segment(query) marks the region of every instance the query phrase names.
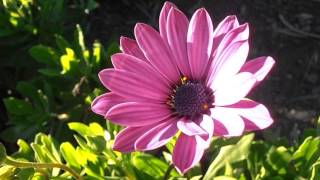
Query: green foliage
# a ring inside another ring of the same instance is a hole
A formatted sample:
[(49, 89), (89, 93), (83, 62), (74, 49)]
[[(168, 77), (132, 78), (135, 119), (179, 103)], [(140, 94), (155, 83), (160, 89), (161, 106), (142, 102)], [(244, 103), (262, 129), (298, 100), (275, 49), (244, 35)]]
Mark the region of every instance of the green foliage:
[(0, 147), (2, 160), (2, 164), (0, 168), (0, 178), (33, 179), (41, 178), (58, 179), (161, 179), (184, 179), (189, 178), (193, 180), (200, 179), (227, 179), (225, 180), (246, 179), (308, 179), (315, 180), (319, 178), (320, 152), (319, 145), (320, 138), (315, 136), (311, 136), (305, 139), (299, 146), (285, 147), (259, 141), (253, 141), (254, 135), (250, 134), (246, 135), (241, 138), (215, 139), (211, 147), (206, 153), (217, 151), (216, 155), (210, 157), (212, 161), (209, 167), (206, 171), (202, 172), (195, 169), (184, 175), (178, 173), (171, 164), (171, 154), (167, 152), (162, 156), (139, 152), (135, 152), (130, 154), (122, 154), (112, 150), (113, 138), (111, 140), (107, 130), (97, 123), (91, 123), (87, 125), (77, 122), (68, 123), (69, 128), (75, 132), (74, 136), (77, 143), (73, 144), (67, 141), (59, 144), (52, 136), (41, 133), (37, 134), (34, 140), (30, 145), (22, 140), (18, 141), (19, 150), (11, 156), (7, 156), (5, 152), (4, 145)]
[[(0, 50), (0, 74), (2, 78), (3, 88), (8, 90), (9, 97), (3, 99), (10, 120), (6, 125), (6, 129), (1, 131), (0, 138), (8, 142), (14, 142), (20, 138), (31, 140), (37, 132), (55, 132), (51, 135), (59, 139), (67, 139), (72, 137), (65, 131), (68, 131), (65, 121), (76, 120), (87, 122), (89, 118), (93, 120), (97, 120), (88, 110), (93, 97), (101, 93), (97, 87), (100, 85), (96, 76), (97, 72), (105, 65), (106, 54), (103, 46), (97, 40), (93, 43), (92, 48), (86, 48), (84, 36), (79, 24), (84, 24), (84, 18), (94, 9), (99, 5), (93, 0), (70, 1), (64, 0), (1, 0), (0, 3)], [(74, 39), (70, 35), (76, 28)]]
[[(86, 48), (82, 30), (78, 25), (75, 32), (74, 41), (70, 42), (60, 36), (55, 37), (56, 46), (51, 47), (43, 45), (37, 45), (30, 48), (29, 53), (36, 61), (43, 64), (43, 67), (38, 70), (42, 76), (29, 82), (19, 82), (16, 89), (26, 99), (19, 99), (12, 97), (4, 99), (4, 103), (9, 114), (10, 119), (9, 126), (6, 130), (1, 133), (1, 137), (9, 141), (15, 141), (19, 138), (30, 139), (38, 132), (55, 132), (54, 136), (63, 138), (68, 136), (66, 124), (64, 122), (76, 119), (86, 122), (96, 119), (92, 113), (88, 109), (94, 97), (100, 94), (100, 90), (96, 88), (100, 86), (97, 76), (98, 71), (105, 65), (106, 54), (102, 45), (97, 41), (94, 42), (91, 49)], [(10, 133), (10, 137), (6, 136)]]
[(205, 180), (207, 179), (211, 179), (216, 175), (217, 171), (223, 167), (228, 166), (239, 161), (241, 161), (247, 158), (249, 151), (250, 146), (254, 137), (253, 133), (245, 136), (236, 143), (237, 144), (232, 145), (228, 145), (221, 148), (218, 155), (216, 156), (214, 160), (211, 164), (206, 174), (203, 179)]

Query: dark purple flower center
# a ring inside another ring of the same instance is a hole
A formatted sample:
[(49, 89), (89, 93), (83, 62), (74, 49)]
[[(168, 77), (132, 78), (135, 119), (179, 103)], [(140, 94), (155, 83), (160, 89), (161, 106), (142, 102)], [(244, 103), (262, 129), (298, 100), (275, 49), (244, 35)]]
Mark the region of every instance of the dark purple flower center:
[(212, 90), (201, 83), (199, 82), (193, 82), (188, 80), (188, 81), (184, 78), (182, 78), (182, 83), (173, 90), (173, 93), (171, 97), (170, 104), (172, 106), (173, 110), (177, 115), (182, 116), (192, 117), (199, 116), (203, 114), (207, 114), (209, 110), (212, 106), (213, 100), (213, 95)]

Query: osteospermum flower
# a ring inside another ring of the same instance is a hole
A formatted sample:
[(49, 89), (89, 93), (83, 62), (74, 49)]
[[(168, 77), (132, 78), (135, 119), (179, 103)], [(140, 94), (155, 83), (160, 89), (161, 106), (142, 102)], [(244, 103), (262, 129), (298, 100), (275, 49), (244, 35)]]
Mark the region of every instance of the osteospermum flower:
[(104, 86), (111, 91), (96, 98), (92, 105), (92, 110), (96, 113), (102, 115), (112, 122), (126, 127), (117, 135), (113, 148), (118, 151), (127, 152), (138, 150), (151, 150), (164, 145), (179, 132), (179, 136), (175, 145), (173, 153), (173, 162), (179, 171), (184, 173), (199, 162), (213, 135), (226, 136), (240, 136), (246, 131), (263, 129), (271, 125), (273, 121), (266, 107), (254, 101), (245, 98), (249, 91), (263, 80), (274, 64), (274, 60), (270, 57), (261, 57), (245, 62), (249, 51), (248, 41), (249, 31), (248, 24), (239, 25), (236, 16), (228, 16), (214, 29), (209, 15), (204, 8), (198, 9), (189, 21), (185, 15), (172, 3), (166, 2), (160, 14), (159, 27), (160, 33), (147, 24), (138, 23), (134, 28), (135, 40), (121, 36), (120, 42), (122, 53), (115, 54), (111, 57), (114, 68), (101, 70), (99, 77)]

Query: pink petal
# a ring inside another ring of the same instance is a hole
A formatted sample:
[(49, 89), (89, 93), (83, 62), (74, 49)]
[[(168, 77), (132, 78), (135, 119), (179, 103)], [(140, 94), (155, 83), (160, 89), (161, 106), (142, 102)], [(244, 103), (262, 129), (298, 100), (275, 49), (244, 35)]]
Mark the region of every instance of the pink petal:
[(135, 149), (134, 145), (137, 139), (139, 138), (146, 133), (149, 129), (153, 127), (153, 125), (148, 125), (150, 126), (134, 127), (128, 127), (120, 131), (117, 135), (114, 142), (113, 147), (114, 150), (119, 151), (124, 153), (128, 153), (134, 151), (135, 151)]
[(142, 60), (146, 60), (146, 59), (143, 53), (140, 49), (136, 41), (132, 39), (122, 36), (120, 38), (120, 47), (123, 52), (129, 55), (131, 55), (136, 57)]
[(160, 34), (164, 41), (167, 42), (167, 20), (170, 9), (175, 8), (177, 8), (173, 3), (166, 1), (163, 6), (160, 13), (159, 22), (159, 28)]
[(165, 119), (169, 116), (171, 115), (171, 111), (169, 110), (165, 104), (142, 103), (140, 103), (142, 102), (129, 102), (125, 103), (119, 104), (113, 107), (107, 112), (106, 117), (109, 120), (116, 124), (122, 125), (125, 126), (143, 126), (153, 124), (161, 121)]
[(149, 76), (147, 77), (154, 80), (154, 82), (161, 83), (164, 87), (166, 86), (169, 88), (171, 88), (166, 80), (160, 75), (158, 73), (148, 62), (144, 61), (141, 60), (133, 56), (121, 53), (119, 53), (112, 55), (111, 58), (113, 65), (116, 69), (120, 69), (132, 72), (137, 74), (143, 77), (147, 75)]
[(171, 118), (166, 120), (165, 120), (158, 124), (152, 127), (142, 136), (136, 141), (135, 146), (137, 150), (152, 150), (162, 146), (166, 144), (178, 131), (176, 124), (177, 119), (175, 118)]
[(264, 105), (248, 99), (246, 99), (234, 104), (226, 107), (224, 108), (229, 108), (239, 115), (245, 120), (246, 130), (257, 130), (264, 129), (270, 126), (273, 122), (273, 120), (268, 110)]
[(180, 170), (181, 174), (186, 172), (198, 163), (201, 159), (203, 155), (204, 151), (204, 147), (200, 146), (203, 144), (197, 142), (197, 136), (188, 136), (184, 134), (181, 134), (178, 139), (175, 145), (175, 147), (173, 153), (173, 162), (179, 172)]
[(257, 80), (256, 85), (264, 79), (275, 63), (274, 59), (273, 58), (268, 56), (269, 57), (260, 57), (249, 61), (243, 65), (240, 71), (241, 72), (248, 72), (252, 73)]
[[(215, 50), (211, 57), (212, 61), (208, 67), (209, 68), (207, 81), (210, 86), (211, 82), (218, 83), (219, 82), (215, 82), (216, 76), (220, 74), (220, 72), (219, 72), (226, 62), (224, 61), (229, 61), (229, 57), (227, 56), (232, 56), (233, 54), (231, 53), (240, 52), (236, 50), (243, 44), (246, 44), (249, 36), (249, 28), (248, 24), (244, 24), (234, 29), (233, 29), (226, 34), (225, 34), (223, 38), (219, 43), (218, 47)], [(241, 57), (237, 63), (236, 66), (231, 66), (231, 69), (239, 71), (241, 67), (244, 63), (246, 59), (248, 51), (246, 52), (243, 50), (247, 47), (243, 47), (242, 49), (243, 53)], [(231, 64), (235, 61), (228, 63)], [(223, 68), (227, 70), (229, 69), (227, 68)], [(245, 58), (242, 57), (245, 55)], [(230, 64), (229, 66), (226, 67), (230, 67)]]
[(205, 135), (206, 137), (208, 136), (208, 132), (207, 132), (203, 129), (197, 124), (191, 120), (183, 118), (177, 122), (177, 126), (180, 131), (185, 134), (189, 136), (200, 135)]
[(135, 73), (130, 72), (122, 70), (109, 69), (105, 69), (99, 72), (99, 77), (103, 85), (110, 90), (123, 97), (131, 100), (144, 102), (152, 100), (158, 102), (162, 102), (166, 101), (169, 89), (161, 83), (158, 83), (158, 80), (153, 78), (153, 76), (142, 76)]
[(236, 103), (243, 99), (250, 91), (254, 85), (256, 81), (256, 80), (252, 74), (247, 72), (243, 72), (234, 76), (228, 80), (225, 80), (225, 84), (221, 84), (214, 93), (215, 100), (214, 105), (218, 106), (222, 106), (229, 105)]
[(93, 112), (100, 115), (105, 116), (108, 110), (112, 107), (116, 105), (127, 101), (123, 98), (119, 96), (112, 92), (110, 92), (101, 95), (95, 98), (91, 105), (91, 108)]
[(246, 23), (245, 23), (233, 29), (225, 34), (225, 35), (219, 44), (218, 48), (217, 49), (217, 55), (218, 55), (226, 48), (230, 45), (235, 43), (236, 42), (243, 41), (247, 41), (249, 37), (249, 25)]
[(211, 51), (215, 51), (218, 46), (225, 35), (230, 31), (235, 28), (239, 27), (239, 23), (236, 16), (232, 15), (233, 16), (227, 16), (224, 20), (219, 23), (217, 27), (214, 31), (213, 36), (214, 37), (213, 42), (213, 50)]
[(202, 79), (202, 75), (203, 75), (208, 63), (209, 58), (211, 54), (213, 38), (213, 28), (211, 19), (209, 15), (205, 9), (201, 8), (202, 9), (198, 9), (192, 17), (189, 25), (187, 37), (187, 45), (189, 62), (193, 79)]
[(137, 40), (139, 46), (142, 50), (149, 61), (154, 67), (154, 68), (170, 81), (170, 82), (175, 83), (180, 80), (180, 74), (176, 64), (174, 58), (172, 58), (168, 45), (163, 40), (160, 36), (158, 32), (148, 25), (146, 24), (138, 23), (135, 28), (135, 36)]
[(245, 126), (243, 121), (241, 117), (232, 111), (229, 110), (229, 109), (222, 107), (216, 107), (211, 110), (211, 117), (216, 121), (223, 125), (228, 132), (229, 133), (224, 136), (239, 136), (243, 134), (244, 128)]
[(187, 51), (187, 34), (189, 22), (187, 18), (182, 12), (175, 8), (172, 8), (169, 13), (168, 17), (167, 26), (168, 31), (167, 32), (168, 42), (170, 47), (172, 51), (173, 56), (177, 63), (180, 70), (184, 76), (191, 77), (191, 72), (188, 60)]
[(224, 136), (228, 135), (228, 131), (224, 125), (223, 123), (222, 125), (222, 123), (218, 121), (214, 121), (214, 135), (217, 136)]
[(215, 65), (212, 70), (210, 75), (209, 75), (211, 78), (208, 83), (212, 82), (211, 86), (213, 90), (215, 90), (224, 84), (225, 84), (226, 79), (228, 79), (238, 73), (241, 68), (245, 62), (249, 51), (249, 48), (248, 41), (239, 41), (227, 47), (224, 51), (219, 57), (213, 61), (220, 62), (220, 63)]

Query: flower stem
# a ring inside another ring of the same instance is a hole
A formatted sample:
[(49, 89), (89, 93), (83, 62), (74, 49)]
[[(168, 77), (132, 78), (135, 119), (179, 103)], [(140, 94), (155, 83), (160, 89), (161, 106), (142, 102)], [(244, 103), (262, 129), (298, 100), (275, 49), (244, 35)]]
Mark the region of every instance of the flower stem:
[(4, 161), (3, 164), (10, 165), (19, 168), (37, 168), (35, 169), (44, 168), (58, 168), (68, 172), (78, 180), (83, 180), (82, 176), (81, 176), (76, 172), (74, 170), (63, 164), (53, 163), (44, 163), (28, 162), (18, 161), (8, 156), (7, 156)]
[(171, 172), (174, 167), (174, 166), (175, 165), (171, 164), (166, 171), (166, 172), (163, 179), (166, 180), (168, 180)]

